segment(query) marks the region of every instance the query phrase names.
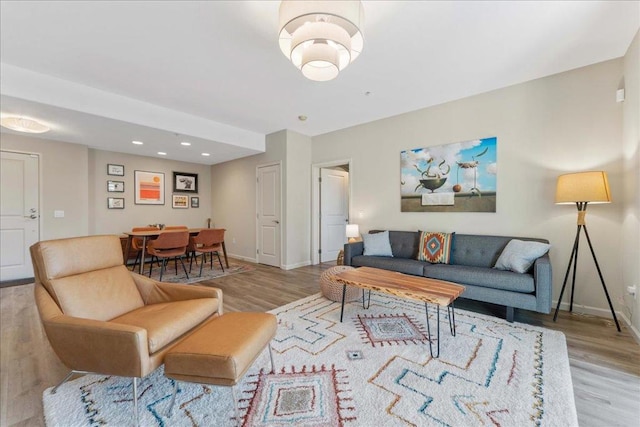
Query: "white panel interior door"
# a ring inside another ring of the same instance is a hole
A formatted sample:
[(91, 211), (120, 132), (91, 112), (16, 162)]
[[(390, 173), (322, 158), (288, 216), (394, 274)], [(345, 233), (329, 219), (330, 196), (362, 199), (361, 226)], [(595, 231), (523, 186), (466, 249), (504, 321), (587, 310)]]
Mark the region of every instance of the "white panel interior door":
[(1, 153), (0, 184), (0, 281), (12, 280), (33, 277), (33, 270), (29, 251), (29, 247), (39, 240), (39, 188), (38, 167), (39, 159), (37, 155), (7, 152)]
[(281, 266), (281, 187), (280, 165), (271, 165), (269, 166), (259, 167), (257, 171), (257, 208), (258, 234), (257, 238), (258, 248), (257, 259), (258, 263), (279, 267)]
[(346, 225), (348, 221), (348, 183), (349, 175), (346, 171), (321, 168), (320, 196), (320, 236), (321, 248), (320, 261), (324, 262), (336, 260), (338, 254), (346, 242)]

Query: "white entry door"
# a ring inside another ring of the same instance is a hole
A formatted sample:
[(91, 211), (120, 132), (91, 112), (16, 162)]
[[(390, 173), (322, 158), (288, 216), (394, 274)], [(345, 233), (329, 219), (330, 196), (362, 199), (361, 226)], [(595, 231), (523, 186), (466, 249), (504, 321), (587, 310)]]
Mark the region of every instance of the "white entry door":
[(320, 261), (324, 262), (336, 260), (338, 254), (346, 242), (346, 225), (348, 221), (348, 185), (349, 173), (341, 170), (337, 170), (321, 168), (320, 195), (320, 238), (321, 246)]
[(280, 165), (276, 164), (257, 168), (257, 212), (258, 232), (257, 241), (258, 245), (257, 252), (257, 262), (277, 267), (281, 267), (281, 176)]
[(0, 192), (0, 281), (15, 280), (34, 276), (29, 250), (30, 246), (39, 240), (39, 159), (37, 155), (7, 152), (1, 151), (0, 180), (1, 187)]

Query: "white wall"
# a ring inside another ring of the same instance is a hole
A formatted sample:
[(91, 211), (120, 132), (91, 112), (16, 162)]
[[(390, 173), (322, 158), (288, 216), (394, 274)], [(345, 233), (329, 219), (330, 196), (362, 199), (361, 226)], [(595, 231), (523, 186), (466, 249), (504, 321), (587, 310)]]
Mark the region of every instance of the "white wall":
[(227, 229), (225, 241), (228, 253), (232, 256), (252, 261), (256, 261), (256, 167), (277, 162), (281, 163), (282, 213), (281, 211), (282, 252), (281, 267), (288, 269), (310, 264), (310, 212), (311, 138), (291, 131), (283, 130), (267, 136), (265, 153), (212, 166), (212, 182), (214, 182), (212, 197), (213, 218), (216, 225)]
[[(40, 159), (40, 208), (41, 222), (40, 239), (44, 240), (88, 235), (89, 213), (88, 190), (89, 182), (88, 175), (87, 146), (25, 136), (0, 133), (0, 148), (4, 150), (39, 154)], [(65, 214), (64, 218), (53, 218), (54, 210), (62, 210)]]
[[(453, 231), (463, 233), (542, 237), (550, 240), (553, 246), (550, 254), (554, 271), (554, 298), (558, 298), (576, 230), (576, 210), (574, 206), (554, 205), (556, 176), (569, 171), (604, 170), (608, 172), (615, 204), (590, 206), (586, 221), (612, 298), (617, 301), (622, 296), (621, 251), (622, 183), (622, 105), (615, 103), (615, 94), (622, 77), (622, 59), (617, 59), (545, 78), (319, 136), (313, 138), (312, 163), (320, 163), (339, 158), (352, 158), (351, 218), (356, 218), (362, 232), (375, 228), (411, 230)], [(400, 151), (485, 137), (498, 137), (497, 213), (401, 213), (400, 208)], [(607, 315), (609, 310), (583, 235), (573, 309), (579, 310), (583, 306), (595, 308), (598, 314)]]
[[(626, 99), (623, 104), (623, 184), (624, 191), (623, 198), (624, 208), (622, 222), (623, 245), (622, 250), (622, 270), (623, 276), (622, 283), (624, 287), (634, 285), (640, 293), (640, 31), (635, 37), (624, 58), (624, 81), (621, 87), (625, 88)], [(640, 339), (640, 295), (636, 294), (636, 298), (626, 295), (624, 301), (625, 306), (629, 308), (623, 313), (630, 319), (636, 335)]]
[[(215, 226), (226, 229), (225, 240), (227, 251), (230, 256), (256, 262), (256, 166), (277, 162), (281, 162), (283, 181), (285, 183), (286, 167), (286, 130), (266, 136), (266, 152), (261, 154), (211, 166), (212, 198), (212, 220)], [(283, 210), (281, 224), (286, 224), (286, 211)], [(286, 192), (282, 191), (283, 206), (286, 206)]]
[(311, 227), (310, 223), (311, 211), (311, 138), (292, 131), (287, 131), (286, 160), (286, 194), (287, 198), (286, 211), (287, 222), (286, 224), (287, 236), (286, 259), (286, 268), (293, 268), (311, 264)]
[[(211, 166), (183, 162), (90, 149), (88, 154), (89, 160), (90, 185), (89, 187), (90, 213), (89, 234), (119, 234), (136, 226), (145, 226), (152, 223), (162, 223), (168, 225), (185, 225), (192, 228), (205, 227), (207, 218), (211, 218)], [(136, 205), (134, 195), (134, 170), (161, 172), (165, 175), (165, 205)], [(172, 208), (173, 181), (173, 171), (198, 174), (198, 193), (175, 193), (199, 197), (200, 208), (176, 209)], [(107, 193), (107, 180), (125, 181), (125, 193)], [(107, 209), (107, 197), (125, 197), (125, 209)], [(108, 163), (124, 165), (125, 171), (124, 177), (106, 175)]]

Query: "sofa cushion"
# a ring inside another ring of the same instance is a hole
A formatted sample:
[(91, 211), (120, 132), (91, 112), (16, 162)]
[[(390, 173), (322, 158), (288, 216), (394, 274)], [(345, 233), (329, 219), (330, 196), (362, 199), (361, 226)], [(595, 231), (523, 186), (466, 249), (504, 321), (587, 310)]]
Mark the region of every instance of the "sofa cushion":
[(379, 268), (387, 270), (400, 272), (413, 275), (422, 276), (425, 263), (414, 259), (394, 258), (387, 257), (367, 256), (358, 255), (353, 257), (351, 260), (351, 265), (355, 267), (360, 267), (364, 266), (369, 267)]
[(398, 258), (417, 259), (417, 257), (419, 246), (419, 233), (410, 231), (393, 231), (389, 230), (389, 238), (392, 249), (393, 256)]
[(146, 329), (150, 355), (154, 353), (189, 331), (217, 312), (219, 302), (218, 298), (200, 298), (196, 299), (155, 304), (145, 306), (111, 320), (112, 323), (116, 323), (140, 327)]
[(105, 321), (136, 309), (145, 305), (129, 271), (122, 263), (117, 266), (49, 280), (49, 288), (53, 292), (62, 311), (68, 316)]
[(519, 273), (526, 273), (533, 264), (535, 260), (548, 252), (550, 245), (545, 243), (528, 241), (524, 241), (516, 239), (512, 239), (503, 250), (494, 267), (496, 269), (513, 271)]
[(492, 268), (505, 247), (511, 239), (517, 238), (521, 240), (548, 243), (548, 241), (543, 239), (527, 238), (503, 236), (475, 235), (462, 234), (456, 233), (455, 240), (453, 244), (450, 264)]
[(382, 232), (373, 234), (367, 234), (363, 235), (364, 251), (364, 256), (382, 256), (393, 257), (393, 255), (389, 239), (389, 233), (387, 230)]
[(424, 276), (431, 278), (454, 282), (464, 285), (467, 284), (478, 286), (524, 293), (530, 293), (535, 291), (534, 279), (532, 275), (479, 267), (456, 265), (432, 264), (424, 264)]
[(438, 263), (449, 264), (453, 237), (455, 233), (435, 232), (424, 231), (420, 232), (418, 258), (419, 261), (427, 261), (431, 263)]

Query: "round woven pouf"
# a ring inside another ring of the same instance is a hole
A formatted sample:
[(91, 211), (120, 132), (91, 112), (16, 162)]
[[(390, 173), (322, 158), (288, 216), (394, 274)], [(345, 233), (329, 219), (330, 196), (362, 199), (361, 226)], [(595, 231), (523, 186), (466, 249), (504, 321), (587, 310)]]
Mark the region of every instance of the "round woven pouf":
[[(354, 267), (341, 265), (337, 265), (326, 270), (320, 275), (320, 286), (322, 295), (327, 298), (333, 301), (342, 302), (342, 297), (343, 285), (339, 283), (335, 280), (335, 275), (342, 272), (354, 269)], [(360, 298), (361, 292), (359, 288), (351, 286), (347, 286), (345, 297), (345, 302), (353, 301)]]

